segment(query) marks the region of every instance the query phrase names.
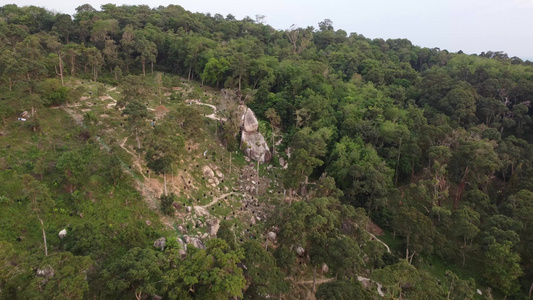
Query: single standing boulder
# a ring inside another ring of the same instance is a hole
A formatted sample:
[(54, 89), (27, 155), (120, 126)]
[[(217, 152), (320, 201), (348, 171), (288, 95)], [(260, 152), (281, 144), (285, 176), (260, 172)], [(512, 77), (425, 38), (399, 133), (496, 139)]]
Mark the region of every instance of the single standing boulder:
[(251, 109), (247, 108), (243, 116), (242, 123), (241, 148), (246, 156), (252, 159), (261, 163), (266, 163), (270, 161), (272, 157), (271, 153), (267, 144), (264, 138), (258, 131), (258, 123), (257, 119), (255, 115)]
[(58, 233), (60, 239), (62, 239), (67, 235), (67, 231), (66, 229), (62, 229), (59, 233), (59, 235)]

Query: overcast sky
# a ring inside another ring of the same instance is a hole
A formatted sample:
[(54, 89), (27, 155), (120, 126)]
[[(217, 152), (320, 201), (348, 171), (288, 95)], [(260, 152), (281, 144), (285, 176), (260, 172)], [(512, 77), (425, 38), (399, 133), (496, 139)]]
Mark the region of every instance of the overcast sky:
[[(349, 33), (356, 32), (370, 38), (407, 38), (417, 45), (425, 47), (437, 47), (455, 52), (462, 49), (465, 53), (479, 53), (483, 51), (504, 51), (512, 56), (533, 60), (533, 0), (356, 0), (293, 0), (289, 1), (279, 0), (203, 0), (189, 1), (147, 0), (110, 1), (102, 0), (50, 0), (46, 1), (24, 0), (16, 0), (17, 6), (32, 5), (43, 6), (50, 10), (74, 15), (76, 6), (88, 3), (98, 10), (102, 4), (108, 3), (136, 5), (146, 4), (153, 8), (160, 5), (177, 4), (192, 12), (232, 14), (241, 19), (246, 16), (254, 18), (257, 14), (266, 16), (266, 22), (277, 29), (288, 29), (293, 23), (300, 27), (317, 26), (318, 22), (327, 18), (332, 20), (335, 29), (343, 29)], [(9, 0), (0, 0), (0, 3), (8, 4)]]

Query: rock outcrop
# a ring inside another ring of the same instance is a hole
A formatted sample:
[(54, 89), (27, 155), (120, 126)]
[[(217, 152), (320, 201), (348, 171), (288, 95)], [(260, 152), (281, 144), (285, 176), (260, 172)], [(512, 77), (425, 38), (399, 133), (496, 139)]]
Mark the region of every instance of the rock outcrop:
[(251, 109), (247, 108), (242, 118), (242, 124), (241, 147), (245, 155), (252, 159), (261, 163), (266, 163), (270, 161), (272, 157), (271, 153), (267, 144), (263, 136), (258, 131), (258, 121), (255, 115)]

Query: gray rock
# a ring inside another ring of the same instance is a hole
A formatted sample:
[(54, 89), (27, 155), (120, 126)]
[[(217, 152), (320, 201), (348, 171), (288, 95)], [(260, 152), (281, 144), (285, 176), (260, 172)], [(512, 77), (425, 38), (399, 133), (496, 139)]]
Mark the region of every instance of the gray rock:
[(244, 131), (250, 132), (257, 131), (258, 129), (258, 121), (255, 115), (252, 110), (248, 108), (244, 114), (243, 119), (243, 127)]
[(216, 237), (218, 231), (220, 227), (220, 222), (218, 219), (214, 219), (209, 222), (209, 230), (208, 228), (209, 233), (212, 237)]
[(51, 278), (54, 276), (55, 272), (53, 268), (49, 265), (46, 268), (42, 269), (37, 269), (36, 273), (37, 275), (38, 276), (43, 277), (47, 279)]
[(185, 234), (187, 233), (187, 229), (180, 225), (177, 227), (177, 228), (180, 233)]
[(156, 248), (163, 250), (164, 250), (166, 243), (166, 238), (164, 237), (162, 237), (160, 238), (154, 242), (153, 246)]
[(276, 233), (271, 231), (272, 232), (268, 232), (267, 236), (270, 241), (275, 241), (277, 239), (277, 235)]
[(258, 131), (258, 123), (257, 119), (255, 115), (251, 109), (247, 108), (243, 116), (243, 127), (241, 139), (241, 148), (246, 156), (252, 159), (261, 163), (265, 163), (270, 161), (272, 157), (268, 146), (264, 138)]
[(327, 264), (323, 263), (322, 267), (322, 271), (323, 273), (327, 273), (329, 272), (329, 268)]
[(305, 249), (303, 247), (299, 246), (296, 248), (296, 252), (299, 256), (303, 256), (305, 253)]
[(67, 231), (66, 229), (62, 229), (59, 233), (59, 235), (58, 233), (60, 239), (62, 239), (67, 235)]
[(176, 240), (180, 248), (180, 250), (182, 250), (186, 251), (187, 249), (187, 245), (181, 238), (177, 237)]
[(207, 165), (202, 168), (202, 171), (205, 177), (209, 178), (213, 178), (215, 174), (214, 173), (212, 169), (208, 166)]
[(198, 238), (191, 238), (191, 243), (195, 248), (202, 249), (206, 249), (206, 247), (202, 241)]

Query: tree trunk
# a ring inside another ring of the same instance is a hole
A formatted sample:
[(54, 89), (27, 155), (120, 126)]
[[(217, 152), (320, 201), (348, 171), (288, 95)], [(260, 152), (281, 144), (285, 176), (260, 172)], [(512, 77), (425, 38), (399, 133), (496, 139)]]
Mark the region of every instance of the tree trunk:
[(292, 203), (292, 188), (289, 188), (289, 204), (291, 207)]
[(48, 254), (47, 247), (47, 243), (46, 236), (44, 228), (44, 224), (42, 220), (39, 216), (37, 216), (41, 224), (42, 228), (43, 239), (44, 243), (45, 251), (45, 256), (49, 255)]
[(138, 128), (136, 128), (136, 139), (138, 148), (136, 149), (140, 149), (141, 148), (140, 141), (138, 133)]
[(143, 61), (141, 62), (142, 66), (143, 76), (145, 76), (145, 61)]
[(167, 190), (166, 175), (166, 171), (164, 174), (164, 193), (166, 197), (167, 195)]
[(464, 190), (466, 184), (467, 178), (468, 180), (469, 169), (470, 168), (466, 167), (465, 172), (458, 187), (457, 191), (456, 196), (454, 199), (453, 208), (454, 210), (458, 208), (459, 204), (460, 199), (461, 201), (462, 194)]
[(406, 240), (406, 260), (408, 260), (409, 256), (409, 241), (410, 237), (411, 236), (407, 235)]
[(533, 290), (533, 281), (532, 283), (529, 290), (529, 295), (528, 299), (531, 299), (531, 297)]
[(397, 186), (398, 178), (399, 160), (400, 162), (401, 153), (400, 149), (401, 147), (402, 141), (401, 138), (399, 143), (398, 150), (398, 154), (396, 162), (395, 175), (395, 186)]
[(12, 91), (12, 81), (10, 76), (9, 81), (9, 90)]
[(259, 159), (257, 162), (257, 166), (256, 181), (257, 179), (256, 184), (256, 196), (258, 196), (259, 184)]
[(272, 125), (271, 124), (272, 138), (272, 159), (275, 155), (275, 145), (274, 130)]
[(59, 75), (61, 79), (61, 83), (63, 87), (64, 86), (63, 71), (63, 67), (62, 58), (60, 54), (58, 54), (59, 64), (59, 72), (58, 76)]
[(70, 72), (71, 76), (75, 76), (75, 57), (73, 54), (71, 57), (71, 70)]
[(191, 79), (192, 67), (189, 67), (188, 77), (188, 81), (192, 80)]
[(238, 85), (239, 87), (239, 95), (241, 91), (241, 77), (243, 76), (239, 75)]
[(229, 153), (230, 158), (229, 161), (230, 159), (229, 164), (229, 176), (231, 176), (232, 162), (232, 152)]
[(173, 172), (174, 174), (173, 170), (173, 167), (171, 163), (171, 181), (173, 188), (174, 186)]
[(151, 73), (153, 76), (153, 68), (154, 64), (155, 63), (151, 62)]
[(315, 292), (316, 280), (317, 267), (315, 264), (314, 269), (313, 280), (313, 284), (312, 289), (313, 293)]

